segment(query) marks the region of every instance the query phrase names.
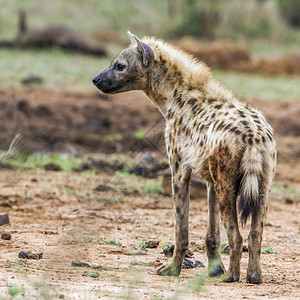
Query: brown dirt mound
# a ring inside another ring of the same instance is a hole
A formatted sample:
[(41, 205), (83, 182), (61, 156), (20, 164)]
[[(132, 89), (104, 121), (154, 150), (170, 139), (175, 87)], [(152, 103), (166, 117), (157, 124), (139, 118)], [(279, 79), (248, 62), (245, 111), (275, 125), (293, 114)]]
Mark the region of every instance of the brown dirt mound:
[(135, 146), (142, 149), (150, 149), (155, 146), (164, 148), (160, 143), (163, 125), (160, 114), (142, 94), (121, 95), (114, 97), (110, 100), (104, 95), (97, 93), (86, 93), (54, 91), (41, 88), (23, 88), (21, 89), (0, 91), (0, 107), (1, 111), (0, 118), (0, 141), (2, 149), (7, 149), (11, 141), (17, 133), (21, 133), (26, 141), (28, 151), (50, 151), (67, 152), (94, 151), (106, 152), (126, 151)]
[(206, 63), (211, 67), (215, 67), (223, 69), (229, 69), (238, 64), (249, 64), (251, 61), (250, 55), (246, 49), (228, 42), (221, 42), (203, 43), (191, 37), (185, 37), (181, 39), (175, 43), (180, 47), (196, 56), (198, 59), (202, 60)]
[(194, 55), (199, 59), (203, 61), (213, 68), (218, 68), (226, 70), (231, 70), (260, 73), (271, 75), (289, 74), (294, 75), (300, 75), (300, 54), (290, 54), (278, 59), (271, 59), (263, 58), (257, 61), (253, 61), (248, 51), (243, 47), (227, 42), (220, 42), (205, 43), (191, 37), (185, 37), (176, 42), (178, 46)]

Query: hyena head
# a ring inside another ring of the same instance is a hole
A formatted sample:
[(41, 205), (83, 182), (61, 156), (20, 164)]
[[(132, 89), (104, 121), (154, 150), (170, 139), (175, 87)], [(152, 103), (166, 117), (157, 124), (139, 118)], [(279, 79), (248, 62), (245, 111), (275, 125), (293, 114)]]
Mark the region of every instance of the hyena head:
[(152, 64), (154, 57), (152, 49), (146, 44), (141, 41), (134, 35), (129, 32), (128, 33), (132, 43), (128, 48), (119, 53), (108, 68), (99, 74), (95, 76), (92, 80), (95, 86), (103, 92), (113, 94), (133, 90), (143, 90), (146, 88), (147, 80), (147, 74)]

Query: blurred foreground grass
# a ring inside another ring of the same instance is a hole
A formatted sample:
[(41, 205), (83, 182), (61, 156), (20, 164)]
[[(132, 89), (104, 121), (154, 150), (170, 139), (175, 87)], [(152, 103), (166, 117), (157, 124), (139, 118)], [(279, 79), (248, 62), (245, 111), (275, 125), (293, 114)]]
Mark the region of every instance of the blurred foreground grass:
[(65, 155), (55, 154), (50, 155), (40, 154), (36, 154), (30, 155), (25, 159), (17, 153), (16, 158), (11, 158), (6, 161), (9, 165), (14, 166), (21, 170), (33, 170), (39, 168), (43, 169), (45, 165), (50, 164), (54, 164), (60, 166), (62, 171), (71, 171), (80, 166), (84, 158)]
[[(0, 52), (0, 67), (2, 74), (0, 84), (0, 88), (5, 88), (15, 86), (21, 86), (21, 79), (31, 74), (40, 75), (44, 80), (43, 87), (54, 89), (61, 89), (73, 91), (97, 91), (91, 82), (92, 77), (99, 72), (109, 66), (112, 56), (104, 58), (98, 58), (74, 54), (69, 54), (58, 49), (52, 49), (44, 51), (26, 50), (27, 51), (13, 50), (2, 50)], [(269, 77), (265, 75), (240, 73), (231, 71), (226, 71), (214, 70), (215, 76), (219, 80), (228, 88), (232, 89), (237, 96), (248, 98), (255, 98), (268, 101), (275, 100), (287, 101), (300, 100), (300, 77), (290, 76), (285, 76)], [(114, 53), (118, 52), (117, 48)]]

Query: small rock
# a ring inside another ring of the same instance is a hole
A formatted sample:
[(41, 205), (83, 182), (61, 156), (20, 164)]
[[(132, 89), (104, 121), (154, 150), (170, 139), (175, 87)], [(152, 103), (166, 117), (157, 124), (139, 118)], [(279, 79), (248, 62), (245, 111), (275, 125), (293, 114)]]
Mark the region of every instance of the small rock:
[(7, 232), (3, 232), (1, 235), (1, 239), (6, 240), (10, 240), (11, 238), (11, 234)]
[(188, 258), (192, 258), (194, 255), (192, 251), (188, 249), (185, 254), (185, 257)]
[(134, 261), (129, 263), (131, 264), (129, 265), (134, 266), (141, 266), (150, 267), (154, 265), (154, 263), (152, 262), (140, 262)]
[(131, 256), (138, 255), (146, 255), (148, 254), (142, 251), (136, 251), (134, 252), (126, 252), (123, 254), (128, 255), (133, 255)]
[(38, 260), (43, 258), (43, 253), (35, 253), (28, 251), (29, 252), (21, 251), (20, 251), (18, 255), (19, 258), (24, 259), (34, 259)]
[(111, 250), (107, 253), (109, 254), (118, 255), (123, 254), (125, 253), (121, 250)]
[(82, 276), (88, 276), (94, 278), (98, 278), (100, 276), (99, 272), (95, 271), (86, 271), (84, 272), (83, 272)]
[(29, 75), (23, 78), (21, 82), (22, 82), (22, 84), (30, 85), (31, 84), (42, 84), (43, 82), (43, 78), (41, 76), (32, 74), (30, 75)]
[(71, 265), (75, 267), (88, 267), (94, 269), (99, 269), (102, 267), (99, 265), (95, 265), (84, 262), (78, 261), (72, 261)]
[(288, 198), (286, 198), (285, 201), (286, 204), (293, 204), (294, 202), (292, 199)]
[(90, 267), (90, 264), (88, 263), (83, 262), (79, 261), (72, 261), (71, 264), (72, 266), (77, 267)]
[(229, 254), (229, 252), (230, 248), (228, 244), (225, 244), (221, 245), (221, 253), (224, 254)]
[(205, 267), (203, 263), (197, 260), (196, 260), (194, 264), (191, 260), (189, 260), (186, 258), (184, 258), (183, 265), (182, 264), (182, 269), (188, 269), (200, 267)]
[(82, 163), (79, 167), (75, 168), (72, 169), (76, 172), (82, 172), (92, 170), (92, 168), (90, 164), (88, 163)]
[(9, 224), (9, 218), (7, 213), (0, 213), (0, 226), (3, 225)]
[(59, 297), (59, 299), (64, 299), (66, 297), (62, 294), (60, 294)]
[(173, 256), (174, 249), (175, 247), (174, 245), (170, 245), (172, 246), (166, 247), (163, 249), (163, 253), (166, 255), (164, 256), (171, 257)]
[(93, 190), (101, 192), (115, 191), (115, 189), (113, 189), (113, 188), (109, 186), (104, 184), (101, 184), (99, 185)]
[(62, 171), (62, 167), (60, 165), (53, 163), (49, 163), (45, 165), (44, 164), (44, 169), (47, 171)]
[(159, 244), (159, 241), (148, 241), (147, 244), (147, 248), (157, 248)]

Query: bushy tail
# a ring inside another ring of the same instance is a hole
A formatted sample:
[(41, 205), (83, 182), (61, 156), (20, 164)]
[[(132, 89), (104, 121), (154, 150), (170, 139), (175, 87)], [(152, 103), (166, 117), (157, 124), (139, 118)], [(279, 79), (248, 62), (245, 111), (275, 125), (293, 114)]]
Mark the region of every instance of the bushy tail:
[(242, 158), (241, 165), (241, 179), (239, 189), (239, 198), (238, 209), (240, 213), (241, 222), (244, 227), (248, 218), (257, 208), (259, 204), (259, 193), (260, 181), (262, 177), (263, 169), (263, 158), (261, 153), (257, 147), (248, 145), (246, 149)]

